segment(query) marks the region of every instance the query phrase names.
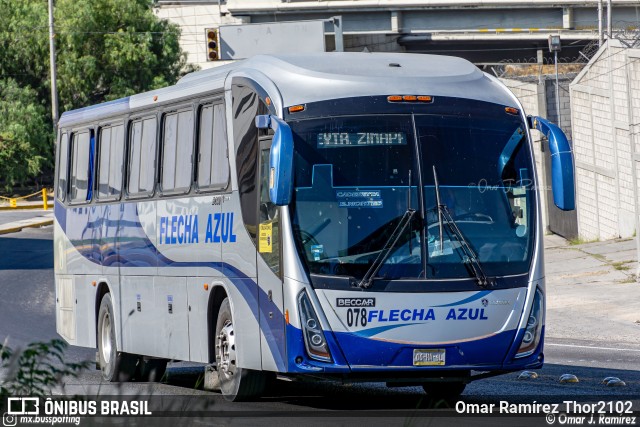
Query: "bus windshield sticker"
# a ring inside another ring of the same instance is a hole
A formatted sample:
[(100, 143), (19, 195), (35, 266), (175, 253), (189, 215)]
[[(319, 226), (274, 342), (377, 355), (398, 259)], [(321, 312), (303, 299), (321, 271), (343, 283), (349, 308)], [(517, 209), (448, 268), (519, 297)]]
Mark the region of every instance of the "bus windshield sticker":
[(429, 235), (429, 241), (428, 245), (429, 251), (429, 257), (435, 257), (453, 254), (453, 248), (451, 240), (444, 240), (442, 248), (440, 245), (440, 240), (436, 238), (432, 235)]
[(336, 193), (336, 198), (338, 201), (338, 206), (342, 208), (383, 208), (383, 202), (381, 194), (381, 190), (367, 190), (363, 191), (339, 190)]
[(405, 132), (327, 132), (327, 133), (317, 133), (317, 148), (331, 148), (352, 147), (375, 146), (407, 145), (407, 138)]
[(321, 256), (324, 252), (324, 248), (323, 245), (312, 245), (311, 248), (310, 248), (314, 258), (314, 261), (319, 261), (321, 257)]
[(259, 253), (272, 253), (272, 223), (262, 223), (259, 227)]

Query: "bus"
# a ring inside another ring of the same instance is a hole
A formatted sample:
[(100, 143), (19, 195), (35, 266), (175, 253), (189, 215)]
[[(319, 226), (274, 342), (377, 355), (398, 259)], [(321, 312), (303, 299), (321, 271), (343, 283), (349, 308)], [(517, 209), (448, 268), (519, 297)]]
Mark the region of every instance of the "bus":
[(294, 55), (264, 55), (187, 75), (172, 86), (64, 113), (58, 127), (54, 234), (57, 331), (69, 344), (97, 349), (96, 359), (105, 381), (148, 380), (162, 376), (168, 361), (188, 361), (214, 365), (223, 397), (233, 401), (260, 397), (272, 379), (382, 382), (390, 386), (422, 386), (432, 396), (458, 396), (471, 381), (516, 370), (541, 368), (544, 360), (545, 286), (539, 183), (535, 167), (530, 130), (541, 130), (548, 145), (554, 203), (563, 210), (575, 208), (572, 150), (560, 128), (541, 117), (527, 117), (519, 101), (499, 80), (456, 57), (389, 53), (318, 53)]

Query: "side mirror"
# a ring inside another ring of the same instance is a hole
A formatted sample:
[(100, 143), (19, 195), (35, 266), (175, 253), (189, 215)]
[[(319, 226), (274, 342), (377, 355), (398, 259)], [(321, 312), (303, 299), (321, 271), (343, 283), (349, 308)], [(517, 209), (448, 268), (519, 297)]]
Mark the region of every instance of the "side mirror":
[(292, 198), (293, 186), (293, 138), (291, 129), (287, 123), (280, 119), (272, 115), (258, 115), (255, 120), (256, 127), (260, 129), (273, 129), (275, 133), (273, 137), (270, 153), (269, 166), (269, 195), (271, 202), (278, 206), (284, 206), (289, 204)]
[(567, 211), (575, 209), (574, 163), (571, 148), (563, 131), (556, 125), (540, 117), (532, 117), (528, 117), (530, 127), (536, 129), (542, 133), (548, 138), (549, 144), (549, 150), (551, 158), (551, 165), (552, 187), (554, 202), (559, 209)]

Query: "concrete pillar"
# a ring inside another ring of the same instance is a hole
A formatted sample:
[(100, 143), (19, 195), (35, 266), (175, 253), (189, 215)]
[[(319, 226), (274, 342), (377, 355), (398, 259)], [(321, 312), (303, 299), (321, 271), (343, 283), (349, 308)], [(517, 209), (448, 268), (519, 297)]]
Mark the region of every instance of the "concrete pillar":
[(563, 10), (563, 29), (573, 29), (574, 27), (573, 22), (574, 24), (574, 17), (573, 8), (571, 7), (564, 7)]
[(401, 11), (392, 11), (391, 14), (391, 31), (395, 33), (402, 33), (403, 31), (403, 25), (402, 20), (403, 16)]

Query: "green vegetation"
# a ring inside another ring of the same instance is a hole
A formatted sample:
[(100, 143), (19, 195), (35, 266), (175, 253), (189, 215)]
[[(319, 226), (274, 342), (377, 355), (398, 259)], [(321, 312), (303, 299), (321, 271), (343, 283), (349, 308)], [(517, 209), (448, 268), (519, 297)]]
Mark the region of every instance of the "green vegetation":
[[(90, 1), (56, 0), (55, 5), (56, 46), (58, 69), (58, 85), (60, 112), (98, 103), (173, 84), (184, 73), (192, 70), (186, 66), (186, 58), (178, 43), (180, 32), (178, 27), (156, 17), (151, 8), (152, 0), (94, 0)], [(46, 167), (51, 169), (54, 150), (51, 111), (48, 16), (47, 0), (0, 0), (0, 23), (3, 30), (0, 34), (0, 171), (0, 184), (8, 189), (38, 175)]]
[(628, 270), (632, 267), (631, 266), (627, 264), (634, 262), (632, 261), (622, 261), (620, 262), (615, 262), (611, 264), (614, 268), (614, 269), (624, 271), (624, 270)]
[(590, 243), (594, 243), (599, 241), (599, 239), (596, 239), (588, 240), (578, 237), (574, 237), (576, 238), (569, 239), (568, 242), (571, 245), (578, 245)]
[(51, 394), (51, 388), (62, 385), (65, 377), (77, 377), (81, 371), (88, 368), (88, 362), (82, 363), (65, 362), (63, 355), (67, 345), (63, 340), (55, 339), (48, 342), (31, 343), (23, 351), (15, 351), (6, 345), (0, 345), (0, 399), (13, 396), (47, 397)]

